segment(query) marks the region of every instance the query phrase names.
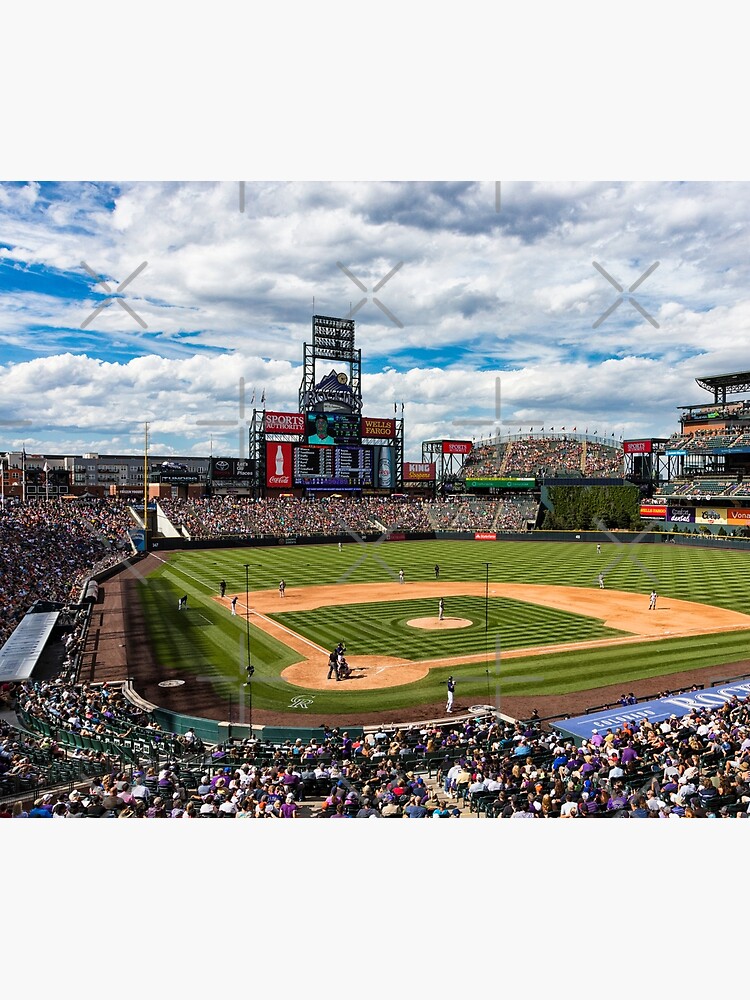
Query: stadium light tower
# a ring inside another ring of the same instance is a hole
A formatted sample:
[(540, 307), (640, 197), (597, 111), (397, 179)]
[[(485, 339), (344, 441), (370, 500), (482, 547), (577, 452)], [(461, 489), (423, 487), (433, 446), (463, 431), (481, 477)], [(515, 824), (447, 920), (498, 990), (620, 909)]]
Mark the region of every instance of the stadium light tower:
[(144, 483), (143, 508), (144, 538), (144, 553), (148, 553), (148, 452), (149, 444), (148, 440), (149, 422), (144, 422), (144, 453), (143, 476)]
[(485, 603), (485, 645), (486, 667), (488, 670), (487, 656), (488, 658), (488, 604), (489, 582), (489, 572), (490, 562), (485, 562), (486, 572)]
[(251, 739), (253, 735), (252, 710), (252, 690), (251, 679), (255, 669), (251, 663), (250, 636), (249, 609), (249, 564), (244, 564), (246, 580), (246, 645), (247, 673), (246, 684), (248, 691), (248, 709), (250, 733)]

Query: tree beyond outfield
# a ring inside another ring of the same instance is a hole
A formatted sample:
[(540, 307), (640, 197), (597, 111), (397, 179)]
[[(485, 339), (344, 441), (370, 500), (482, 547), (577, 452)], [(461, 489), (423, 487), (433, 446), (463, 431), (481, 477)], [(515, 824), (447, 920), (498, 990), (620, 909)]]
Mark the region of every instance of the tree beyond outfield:
[(643, 523), (640, 517), (640, 497), (638, 486), (628, 485), (624, 486), (553, 486), (548, 488), (546, 502), (548, 506), (542, 526), (546, 530), (593, 530), (603, 527), (610, 529), (641, 530)]

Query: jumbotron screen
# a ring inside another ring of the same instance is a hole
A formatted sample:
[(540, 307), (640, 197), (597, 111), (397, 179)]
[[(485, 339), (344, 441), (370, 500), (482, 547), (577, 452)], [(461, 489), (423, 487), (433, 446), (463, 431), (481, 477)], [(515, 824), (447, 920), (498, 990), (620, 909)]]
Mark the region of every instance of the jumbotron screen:
[(373, 456), (371, 448), (358, 446), (346, 447), (320, 446), (294, 446), (293, 473), (294, 485), (299, 486), (327, 488), (349, 488), (370, 487), (373, 483)]
[(313, 412), (306, 415), (306, 442), (311, 445), (347, 445), (360, 443), (360, 419), (358, 415), (353, 414)]

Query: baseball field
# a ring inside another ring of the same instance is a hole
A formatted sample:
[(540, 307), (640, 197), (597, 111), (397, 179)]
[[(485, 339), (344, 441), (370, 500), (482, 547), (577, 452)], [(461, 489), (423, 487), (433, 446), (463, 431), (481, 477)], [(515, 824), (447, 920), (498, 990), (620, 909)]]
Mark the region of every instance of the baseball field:
[[(158, 556), (159, 565), (137, 589), (152, 655), (162, 679), (213, 685), (220, 697), (237, 690), (245, 676), (248, 639), (254, 671), (252, 694), (254, 710), (289, 714), (289, 724), (304, 725), (305, 714), (348, 718), (425, 707), (425, 717), (441, 710), (447, 676), (454, 674), (463, 704), (494, 701), (499, 690), (503, 696), (557, 696), (652, 678), (655, 691), (673, 675), (745, 660), (750, 643), (750, 554), (663, 544), (603, 544), (601, 554), (590, 542), (517, 542), (423, 541), (337, 545), (201, 550)], [(353, 676), (340, 682), (327, 678), (328, 651), (343, 639)], [(656, 610), (648, 610), (650, 591), (658, 593)], [(178, 597), (187, 594), (188, 608), (178, 612)], [(230, 598), (237, 595), (236, 615), (231, 615)], [(222, 578), (227, 583), (224, 600), (218, 594)], [(285, 597), (279, 595), (278, 582), (286, 581)], [(444, 599), (443, 620), (438, 615), (439, 599)]]

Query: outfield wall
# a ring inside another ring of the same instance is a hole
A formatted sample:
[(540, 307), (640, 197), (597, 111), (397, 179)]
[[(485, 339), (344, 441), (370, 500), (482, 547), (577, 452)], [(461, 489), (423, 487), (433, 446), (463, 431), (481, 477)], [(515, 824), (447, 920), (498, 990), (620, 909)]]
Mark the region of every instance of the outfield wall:
[(340, 542), (347, 545), (376, 542), (382, 539), (388, 542), (434, 540), (516, 541), (537, 542), (561, 541), (606, 542), (615, 540), (625, 543), (637, 540), (647, 543), (662, 542), (665, 536), (665, 532), (605, 531), (582, 531), (560, 530), (545, 531), (540, 529), (532, 532), (448, 531), (414, 532), (395, 531), (386, 536), (374, 532), (354, 538), (350, 535), (324, 535), (279, 537), (273, 536), (234, 536), (211, 539), (196, 539), (172, 538), (155, 540), (151, 546), (152, 551), (162, 551), (288, 545), (329, 545)]

